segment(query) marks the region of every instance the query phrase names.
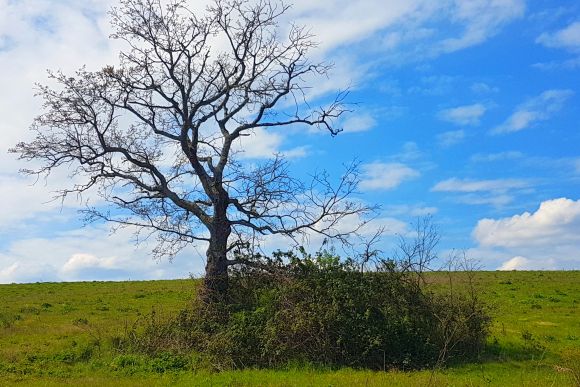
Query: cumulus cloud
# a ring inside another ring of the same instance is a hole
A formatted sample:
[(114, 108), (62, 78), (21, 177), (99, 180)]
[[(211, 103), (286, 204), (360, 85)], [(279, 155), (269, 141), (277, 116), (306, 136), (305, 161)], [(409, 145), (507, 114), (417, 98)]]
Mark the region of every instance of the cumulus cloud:
[(509, 217), (497, 219), (480, 219), (473, 231), (472, 236), (481, 249), (490, 249), (505, 257), (499, 267), (506, 270), (517, 269), (547, 269), (580, 268), (580, 262), (580, 209), (580, 200), (574, 200), (566, 198), (559, 198), (544, 201), (534, 213), (526, 212)]
[(564, 89), (555, 89), (545, 91), (538, 96), (531, 99), (518, 107), (503, 123), (491, 130), (491, 134), (502, 134), (520, 131), (528, 128), (538, 122), (547, 120), (560, 110), (564, 104), (574, 93), (572, 90)]
[(416, 178), (420, 176), (420, 172), (402, 163), (386, 163), (377, 162), (373, 163), (362, 165), (363, 176), (359, 187), (364, 190), (388, 190), (396, 188), (405, 181)]
[(118, 258), (114, 256), (113, 257), (101, 258), (91, 254), (82, 253), (78, 253), (72, 255), (66, 262), (62, 267), (62, 271), (66, 273), (74, 273), (84, 269), (91, 268), (100, 268), (111, 269), (118, 268), (120, 263)]
[(307, 147), (303, 146), (287, 149), (283, 149), (285, 140), (285, 136), (278, 132), (270, 131), (263, 128), (256, 128), (247, 136), (240, 137), (233, 146), (234, 152), (237, 152), (239, 157), (243, 159), (261, 159), (270, 158), (277, 154), (281, 154), (288, 158), (298, 158), (307, 156)]
[(186, 249), (174, 258), (173, 264), (166, 260), (156, 261), (151, 258), (150, 252), (151, 246), (145, 242), (137, 246), (132, 243), (133, 234), (131, 229), (121, 229), (112, 235), (107, 225), (98, 225), (59, 233), (51, 237), (32, 237), (13, 240), (0, 251), (0, 283), (19, 282), (95, 280), (160, 279), (187, 278), (190, 272), (198, 276), (203, 272), (204, 260), (203, 256), (204, 246), (198, 246), (199, 251), (193, 246)]
[(520, 270), (529, 268), (531, 261), (524, 257), (518, 256), (510, 259), (502, 264), (498, 269), (498, 270), (505, 271), (516, 270)]
[(442, 120), (447, 121), (453, 123), (457, 125), (478, 125), (482, 116), (483, 116), (486, 111), (486, 107), (482, 104), (477, 103), (443, 110), (438, 113), (438, 117)]
[(488, 246), (516, 247), (550, 243), (555, 243), (556, 240), (562, 242), (576, 242), (580, 244), (580, 205), (580, 201), (575, 201), (565, 198), (560, 198), (542, 202), (538, 210), (533, 213), (526, 212), (512, 217), (497, 220), (491, 219), (483, 219), (479, 221), (473, 234), (475, 238), (481, 245)]

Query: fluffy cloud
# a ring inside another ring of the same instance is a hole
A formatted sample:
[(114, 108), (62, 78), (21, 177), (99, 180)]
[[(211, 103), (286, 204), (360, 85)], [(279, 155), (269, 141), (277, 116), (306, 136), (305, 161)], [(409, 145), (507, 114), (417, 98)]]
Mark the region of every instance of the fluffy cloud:
[(577, 268), (580, 263), (580, 212), (580, 200), (575, 201), (567, 198), (559, 198), (542, 202), (534, 213), (526, 212), (502, 219), (481, 219), (473, 231), (472, 235), (482, 249), (490, 249), (504, 256), (500, 269), (504, 270), (519, 269), (546, 269)]
[(517, 256), (503, 263), (498, 269), (499, 270), (506, 271), (515, 270), (519, 270), (528, 268), (530, 265), (530, 260), (524, 257), (518, 256)]
[(558, 241), (564, 243), (576, 242), (580, 244), (580, 206), (580, 202), (564, 198), (560, 198), (543, 202), (535, 213), (524, 212), (520, 215), (514, 215), (513, 217), (496, 220), (492, 219), (483, 219), (479, 221), (473, 235), (481, 245), (488, 246), (515, 247), (541, 245)]
[(576, 21), (562, 29), (551, 33), (547, 32), (542, 34), (536, 39), (536, 43), (542, 44), (546, 47), (561, 49), (566, 50), (574, 55), (573, 57), (566, 59), (535, 63), (533, 67), (543, 70), (557, 70), (561, 69), (568, 70), (572, 70), (580, 67), (580, 21)]
[(343, 124), (344, 133), (361, 132), (367, 131), (373, 128), (376, 124), (376, 120), (370, 114), (364, 113), (366, 114), (355, 115), (348, 118)]
[(577, 21), (558, 31), (551, 33), (542, 33), (535, 41), (547, 47), (562, 48), (575, 51), (580, 50), (580, 22)]
[(387, 190), (396, 188), (405, 181), (416, 178), (420, 176), (420, 172), (402, 163), (384, 163), (377, 162), (373, 163), (362, 165), (363, 176), (359, 187), (364, 190)]
[(102, 280), (157, 279), (186, 278), (191, 274), (200, 275), (203, 271), (204, 262), (203, 257), (204, 246), (199, 246), (199, 252), (193, 246), (181, 252), (171, 263), (166, 260), (158, 261), (153, 260), (150, 255), (150, 246), (145, 242), (137, 246), (131, 243), (133, 235), (131, 229), (122, 229), (112, 234), (106, 225), (98, 225), (60, 233), (53, 237), (25, 238), (13, 241), (0, 252), (0, 283), (48, 281)]
[(298, 158), (306, 156), (307, 150), (306, 146), (297, 147), (289, 149), (283, 149), (285, 137), (281, 133), (261, 128), (256, 128), (247, 136), (240, 137), (233, 147), (234, 152), (237, 152), (239, 157), (243, 159), (258, 159), (271, 158), (275, 154), (279, 153), (288, 158)]
[(482, 104), (472, 104), (443, 110), (439, 112), (438, 117), (443, 120), (453, 123), (457, 125), (476, 125), (480, 123), (480, 119), (484, 114), (487, 108)]
[(92, 254), (78, 253), (71, 256), (62, 267), (62, 272), (67, 273), (76, 273), (85, 269), (95, 269), (99, 268), (106, 269), (116, 269), (122, 267), (122, 262), (119, 262), (119, 258), (115, 256), (104, 258), (100, 258)]
[(542, 121), (549, 119), (552, 115), (560, 110), (564, 104), (574, 93), (572, 90), (564, 89), (555, 89), (545, 91), (540, 95), (529, 100), (517, 108), (503, 123), (496, 127), (490, 132), (493, 134), (502, 134), (520, 131), (526, 129), (536, 123)]

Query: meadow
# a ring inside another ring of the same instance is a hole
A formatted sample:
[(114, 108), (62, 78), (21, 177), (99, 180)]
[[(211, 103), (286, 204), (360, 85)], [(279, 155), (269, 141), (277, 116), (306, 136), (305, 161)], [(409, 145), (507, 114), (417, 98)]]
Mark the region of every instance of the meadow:
[[(207, 366), (199, 363), (194, 354), (186, 357), (166, 353), (153, 358), (121, 350), (119, 344), (133, 327), (152, 319), (162, 321), (184, 308), (195, 293), (198, 283), (194, 280), (119, 282), (47, 283), (0, 285), (0, 385), (81, 386), (122, 385), (246, 386), (255, 385), (292, 386), (441, 386), (580, 386), (580, 271), (538, 272), (515, 272), (476, 272), (474, 279), (480, 296), (489, 306), (493, 321), (487, 347), (476, 363), (453, 362), (443, 369), (406, 372), (395, 370), (381, 372), (347, 369), (333, 370), (297, 365), (277, 370), (210, 371)], [(429, 278), (437, 287), (446, 280), (442, 273), (432, 273)]]

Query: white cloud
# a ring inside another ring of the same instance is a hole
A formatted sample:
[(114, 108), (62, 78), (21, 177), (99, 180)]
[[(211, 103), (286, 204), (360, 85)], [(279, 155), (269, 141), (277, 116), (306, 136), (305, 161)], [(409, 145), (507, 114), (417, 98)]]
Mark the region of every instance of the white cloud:
[(392, 236), (407, 235), (410, 231), (407, 223), (395, 218), (391, 217), (380, 217), (382, 218), (375, 219), (371, 221), (361, 230), (364, 237), (365, 236), (373, 236), (378, 229), (380, 228), (384, 230), (383, 236)]
[(313, 32), (321, 43), (321, 49), (327, 51), (339, 46), (359, 41), (370, 36), (380, 30), (399, 21), (403, 18), (412, 15), (422, 7), (423, 1), (409, 1), (405, 2), (393, 1), (363, 0), (355, 2), (343, 0), (336, 0), (331, 4), (320, 2), (304, 0), (294, 0), (291, 12), (288, 17), (300, 25), (312, 26)]
[(494, 93), (499, 91), (499, 88), (492, 86), (491, 86), (484, 82), (476, 82), (471, 85), (471, 89), (474, 93), (481, 94), (485, 94)]
[(461, 195), (456, 198), (457, 201), (465, 204), (476, 205), (489, 205), (497, 207), (501, 207), (513, 202), (515, 196), (507, 194), (500, 194), (493, 193), (489, 194), (471, 194)]
[(499, 270), (505, 271), (518, 270), (524, 270), (528, 268), (529, 268), (530, 264), (531, 263), (529, 259), (525, 258), (526, 257), (517, 256), (503, 263), (498, 269)]
[[(348, 215), (335, 227), (335, 231), (351, 234), (349, 242), (355, 245), (360, 242), (359, 238), (366, 239), (373, 237), (379, 230), (383, 231), (379, 249), (380, 248), (392, 247), (393, 237), (410, 234), (409, 224), (396, 218), (392, 214), (385, 212), (385, 214), (369, 220), (358, 214)], [(311, 252), (317, 251), (322, 248), (334, 247), (341, 256), (352, 256), (352, 246), (343, 245), (337, 241), (329, 240), (323, 235), (307, 230), (297, 241), (293, 240), (286, 236), (279, 234), (264, 236), (260, 244), (261, 252), (268, 255), (277, 250), (287, 251), (295, 247), (296, 243), (301, 246), (305, 247), (306, 251)], [(352, 234), (352, 230), (357, 230), (356, 235)]]
[[(501, 262), (500, 268), (508, 270), (513, 269), (545, 269), (580, 268), (580, 262), (580, 204), (580, 200), (574, 200), (566, 198), (559, 198), (542, 202), (537, 210), (533, 213), (527, 212), (500, 219), (481, 219), (477, 224), (472, 233), (473, 237), (479, 245), (478, 249), (491, 252), (490, 256), (496, 256), (495, 260)], [(481, 255), (484, 260), (486, 255)]]
[(502, 179), (480, 180), (461, 179), (455, 178), (451, 178), (437, 183), (432, 189), (432, 191), (437, 192), (505, 192), (512, 189), (524, 188), (529, 186), (529, 182), (519, 179)]
[(204, 264), (203, 251), (205, 246), (200, 246), (200, 251), (191, 245), (174, 258), (173, 263), (163, 260), (158, 262), (152, 259), (150, 253), (151, 246), (146, 243), (136, 246), (131, 242), (133, 234), (131, 229), (122, 229), (111, 235), (108, 226), (98, 225), (60, 233), (52, 237), (25, 238), (12, 241), (0, 253), (0, 283), (50, 281), (98, 280), (159, 279), (186, 278), (192, 273), (199, 276), (202, 272)]
[(536, 42), (548, 47), (569, 49), (570, 50), (576, 51), (580, 49), (580, 21), (577, 21), (560, 30), (552, 33), (542, 33), (536, 40)]
[(401, 205), (390, 205), (385, 207), (384, 213), (389, 214), (391, 216), (404, 216), (419, 217), (436, 214), (440, 210), (436, 207), (430, 206), (416, 205), (412, 205), (405, 204)]
[(532, 64), (532, 67), (542, 70), (549, 71), (564, 69), (565, 70), (572, 70), (580, 67), (580, 56), (575, 58), (567, 59), (566, 60), (558, 61), (540, 62)]
[(578, 159), (573, 160), (573, 165), (574, 171), (576, 174), (580, 174), (580, 158), (576, 158)]
[(411, 94), (421, 94), (431, 96), (441, 96), (449, 93), (453, 89), (456, 78), (451, 76), (443, 75), (432, 75), (423, 77), (419, 80), (421, 85), (416, 85), (409, 88), (407, 92)]
[(454, 8), (450, 21), (462, 24), (466, 27), (462, 36), (449, 38), (445, 39), (439, 43), (437, 49), (443, 52), (452, 52), (481, 43), (497, 33), (502, 26), (514, 20), (523, 17), (525, 10), (525, 2), (522, 0), (479, 0), (467, 1), (457, 0), (453, 2)]
[(523, 130), (540, 121), (543, 121), (548, 119), (562, 108), (564, 104), (574, 93), (572, 90), (564, 89), (554, 89), (545, 91), (540, 95), (529, 100), (518, 107), (506, 121), (495, 128), (490, 132), (493, 134), (499, 134), (515, 132)]
[(424, 153), (420, 150), (416, 142), (409, 141), (404, 143), (400, 152), (392, 156), (392, 160), (398, 160), (406, 162), (416, 161), (424, 157)]
[(486, 107), (482, 104), (478, 103), (476, 104), (466, 105), (448, 109), (443, 110), (439, 112), (438, 117), (442, 120), (447, 121), (453, 123), (457, 125), (478, 125), (482, 116), (483, 116), (486, 111)]
[(402, 163), (384, 163), (376, 162), (374, 163), (366, 164), (362, 166), (363, 177), (359, 187), (364, 190), (387, 190), (396, 188), (405, 181), (416, 178), (420, 176), (420, 172)]
[[(55, 199), (56, 191), (75, 182), (78, 177), (69, 177), (65, 170), (59, 170), (52, 175), (50, 179), (46, 180), (42, 177), (36, 178), (4, 174), (0, 174), (0, 232), (22, 228), (31, 228), (42, 220), (64, 218), (73, 210), (82, 205), (82, 200), (87, 199), (90, 195), (78, 196), (72, 195), (63, 200), (59, 198)], [(101, 201), (96, 197), (91, 197), (95, 205)], [(31, 219), (35, 220), (34, 224), (25, 226)]]
[(460, 193), (461, 195), (454, 196), (453, 201), (471, 205), (491, 205), (497, 207), (501, 207), (510, 203), (515, 199), (511, 192), (528, 188), (530, 185), (530, 181), (519, 179), (498, 179), (478, 180), (451, 178), (439, 182), (430, 189), (434, 192), (443, 192)]
[(343, 123), (344, 133), (362, 132), (367, 131), (371, 129), (376, 125), (376, 121), (373, 116), (367, 113), (351, 116)]
[(234, 144), (233, 149), (241, 159), (261, 159), (270, 158), (277, 154), (281, 154), (288, 158), (298, 158), (307, 156), (307, 146), (302, 146), (289, 149), (282, 149), (285, 138), (281, 133), (261, 128), (255, 128), (249, 135), (240, 137)]
[(542, 202), (538, 210), (533, 213), (525, 212), (520, 215), (514, 215), (513, 217), (496, 220), (492, 219), (483, 219), (479, 221), (473, 235), (481, 245), (488, 246), (516, 247), (559, 242), (576, 242), (580, 244), (580, 202), (564, 198), (560, 198)]
[[(299, 24), (312, 26), (315, 34), (322, 43), (322, 49), (329, 50), (337, 46), (354, 43), (370, 37), (380, 31), (386, 31), (381, 40), (384, 48), (396, 48), (403, 42), (409, 41), (413, 42), (431, 38), (436, 31), (427, 25), (430, 19), (443, 19), (460, 27), (460, 33), (456, 36), (443, 38), (432, 47), (434, 52), (451, 52), (480, 43), (497, 33), (502, 26), (522, 16), (525, 10), (524, 0), (476, 0), (468, 2), (457, 0), (434, 2), (426, 0), (411, 0), (403, 2), (394, 0), (362, 0), (355, 2), (344, 0), (335, 0), (330, 4), (305, 0), (295, 0), (289, 16)], [(397, 26), (396, 30), (389, 29)]]
[(457, 144), (463, 141), (465, 137), (465, 130), (457, 130), (455, 131), (448, 131), (437, 135), (437, 141), (441, 147), (449, 147)]
[(114, 256), (105, 258), (101, 258), (91, 254), (81, 253), (76, 253), (71, 256), (62, 267), (62, 272), (69, 274), (74, 274), (86, 269), (118, 269), (123, 266), (118, 257)]
[(562, 29), (551, 33), (547, 32), (543, 33), (536, 39), (536, 43), (542, 44), (546, 47), (564, 49), (574, 54), (574, 57), (561, 60), (554, 60), (546, 62), (541, 62), (533, 64), (532, 66), (541, 70), (558, 70), (562, 69), (567, 70), (572, 70), (580, 67), (580, 57), (577, 55), (580, 54), (580, 21), (576, 21)]
[[(561, 270), (563, 267), (568, 269), (575, 266), (564, 266), (556, 259), (551, 258), (543, 259), (531, 259), (524, 257), (520, 256), (516, 256), (503, 262), (497, 269), (501, 271), (522, 270)], [(569, 265), (570, 262), (566, 263)]]
[(480, 153), (472, 155), (470, 159), (474, 162), (491, 162), (507, 160), (512, 160), (521, 158), (525, 155), (518, 151), (507, 151), (505, 152), (494, 153), (484, 154)]
[(1, 253), (0, 256), (0, 284), (15, 283), (24, 283), (44, 281), (58, 281), (62, 279), (57, 276), (56, 271), (50, 264), (43, 262), (36, 262), (32, 263), (28, 261), (21, 261), (9, 263), (8, 265), (3, 261)]

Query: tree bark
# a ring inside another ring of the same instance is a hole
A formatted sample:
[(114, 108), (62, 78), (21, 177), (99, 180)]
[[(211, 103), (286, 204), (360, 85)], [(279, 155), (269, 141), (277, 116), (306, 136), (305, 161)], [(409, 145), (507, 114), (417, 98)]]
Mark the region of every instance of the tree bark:
[(231, 232), (231, 227), (225, 218), (224, 220), (215, 222), (210, 233), (210, 240), (206, 255), (207, 260), (205, 270), (204, 289), (203, 296), (207, 302), (221, 301), (225, 299), (229, 286), (227, 256), (227, 249), (228, 239)]

